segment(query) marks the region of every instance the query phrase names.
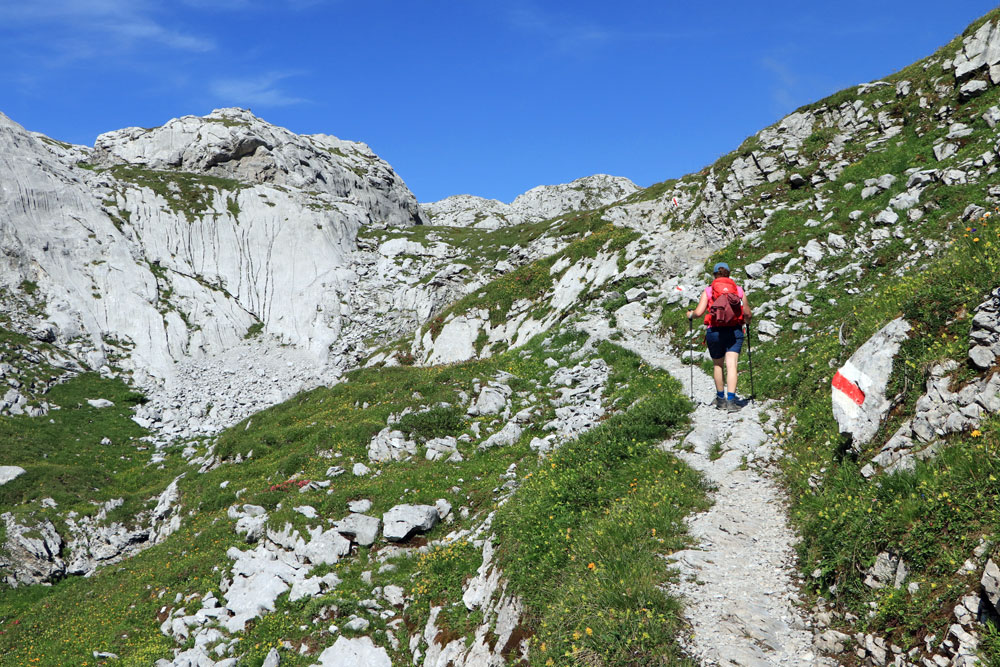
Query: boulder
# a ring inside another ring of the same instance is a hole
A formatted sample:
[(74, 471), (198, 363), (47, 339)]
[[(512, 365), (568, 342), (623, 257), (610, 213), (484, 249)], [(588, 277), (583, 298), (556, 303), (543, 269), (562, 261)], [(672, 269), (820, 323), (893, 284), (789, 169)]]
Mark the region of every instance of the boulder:
[(0, 466), (0, 486), (1, 486), (15, 479), (26, 472), (23, 468), (16, 466)]
[(474, 404), (468, 410), (468, 414), (473, 415), (483, 415), (498, 414), (503, 411), (507, 403), (507, 399), (512, 392), (509, 386), (499, 383), (491, 382), (482, 388), (478, 397)]
[(503, 447), (510, 446), (516, 443), (523, 433), (523, 429), (516, 422), (512, 421), (506, 424), (501, 430), (491, 435), (478, 446), (481, 451), (495, 447)]
[(879, 224), (890, 225), (894, 224), (898, 221), (899, 217), (897, 213), (891, 209), (885, 209), (877, 214), (874, 219), (875, 224)]
[(276, 598), (289, 589), (291, 584), (302, 578), (299, 568), (281, 560), (277, 560), (274, 554), (260, 544), (254, 551), (241, 551), (233, 546), (226, 554), (236, 561), (233, 566), (233, 581), (225, 592), (226, 608), (233, 612), (233, 617), (226, 620), (224, 624), (230, 632), (239, 632), (244, 629), (246, 622), (268, 611), (273, 611)]
[(764, 335), (772, 336), (776, 336), (781, 332), (781, 327), (776, 322), (769, 320), (762, 320), (756, 323), (756, 327), (758, 332)]
[(878, 589), (891, 585), (896, 588), (900, 588), (908, 575), (908, 569), (902, 559), (887, 552), (881, 552), (877, 557), (873, 566), (867, 571), (864, 583), (871, 588)]
[(987, 81), (980, 79), (976, 79), (967, 82), (961, 86), (959, 91), (961, 100), (967, 100), (978, 96), (985, 92), (989, 88), (989, 84)]
[(982, 116), (982, 117), (991, 129), (995, 128), (1000, 122), (1000, 107), (994, 106), (988, 109)]
[(976, 368), (983, 370), (989, 369), (994, 363), (996, 359), (996, 355), (992, 351), (990, 347), (984, 346), (975, 346), (970, 349), (968, 356), (970, 360)]
[(814, 637), (813, 644), (820, 651), (833, 654), (843, 653), (850, 639), (850, 635), (834, 630), (828, 630)]
[(402, 606), (405, 602), (405, 592), (402, 587), (394, 585), (389, 585), (384, 587), (383, 591), (383, 595), (390, 605), (398, 607)]
[(1000, 568), (992, 558), (986, 564), (981, 580), (984, 595), (994, 607), (996, 610), (1000, 611)]
[(954, 155), (958, 152), (959, 146), (953, 143), (946, 142), (938, 144), (933, 147), (933, 150), (935, 157), (938, 161), (942, 161)]
[(341, 534), (349, 537), (362, 546), (371, 546), (377, 538), (381, 527), (381, 521), (376, 517), (356, 513), (350, 515), (343, 519), (334, 523), (334, 528)]
[(799, 253), (809, 260), (818, 261), (822, 259), (824, 255), (824, 250), (818, 241), (814, 239), (810, 239), (805, 245), (799, 249)]
[(235, 531), (239, 534), (243, 535), (248, 543), (252, 543), (258, 541), (263, 535), (265, 531), (268, 518), (266, 514), (257, 516), (243, 516), (239, 518), (235, 527)]
[(405, 460), (416, 454), (417, 446), (415, 441), (407, 440), (404, 434), (387, 426), (371, 439), (368, 449), (368, 459), (374, 462), (396, 461)]
[(432, 461), (442, 459), (446, 459), (450, 462), (460, 462), (464, 460), (457, 448), (457, 441), (455, 437), (451, 436), (436, 438), (427, 441), (426, 448), (425, 458)]
[(909, 210), (918, 204), (921, 191), (918, 189), (901, 192), (889, 200), (889, 206), (896, 210)]
[(331, 565), (338, 563), (340, 558), (349, 554), (351, 550), (351, 543), (341, 535), (339, 530), (335, 527), (325, 532), (318, 528), (310, 530), (311, 539), (306, 545), (296, 545), (294, 552), (298, 557), (306, 559), (314, 565), (324, 564)]
[(438, 523), (439, 517), (436, 506), (430, 505), (420, 505), (402, 504), (393, 507), (387, 512), (383, 514), (383, 536), (390, 541), (404, 541), (417, 532), (427, 532)]
[(905, 320), (898, 318), (889, 323), (862, 345), (835, 374), (832, 381), (832, 410), (841, 432), (853, 437), (853, 447), (857, 450), (874, 436), (884, 416), (891, 406), (884, 394), (892, 368), (892, 363), (902, 341), (908, 337), (910, 326)]
[(392, 667), (392, 662), (387, 652), (384, 648), (376, 646), (370, 637), (347, 638), (341, 635), (332, 646), (325, 649), (319, 656), (319, 661), (311, 667)]
[(641, 287), (637, 287), (629, 289), (625, 292), (625, 296), (628, 302), (632, 302), (639, 301), (646, 298), (647, 294), (646, 290)]
[(372, 505), (372, 501), (369, 499), (360, 499), (358, 500), (350, 501), (346, 504), (350, 512), (357, 513), (364, 513), (371, 509)]
[(957, 81), (962, 81), (973, 75), (978, 71), (997, 65), (1000, 60), (1000, 24), (995, 24), (992, 20), (983, 24), (972, 34), (965, 37), (961, 48), (953, 60), (954, 74)]
[(280, 663), (280, 655), (276, 648), (271, 648), (264, 660), (262, 667), (279, 667)]

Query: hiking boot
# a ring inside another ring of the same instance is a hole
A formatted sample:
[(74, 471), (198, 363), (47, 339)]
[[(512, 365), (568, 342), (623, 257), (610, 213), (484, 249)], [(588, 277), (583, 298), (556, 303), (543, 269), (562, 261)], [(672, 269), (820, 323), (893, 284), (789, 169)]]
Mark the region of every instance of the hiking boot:
[(721, 397), (716, 397), (715, 402), (715, 408), (721, 410), (726, 408), (726, 404), (727, 402), (725, 398)]
[(736, 412), (740, 410), (742, 406), (734, 399), (730, 400), (726, 399), (726, 406), (727, 412), (731, 413)]

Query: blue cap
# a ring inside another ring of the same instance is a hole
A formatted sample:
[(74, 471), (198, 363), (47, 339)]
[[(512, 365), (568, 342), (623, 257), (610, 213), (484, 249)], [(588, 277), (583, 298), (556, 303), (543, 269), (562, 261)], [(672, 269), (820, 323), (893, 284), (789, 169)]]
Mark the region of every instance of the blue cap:
[(723, 268), (727, 270), (731, 270), (728, 264), (724, 262), (720, 262), (715, 264), (713, 269), (713, 273), (717, 273), (719, 270)]

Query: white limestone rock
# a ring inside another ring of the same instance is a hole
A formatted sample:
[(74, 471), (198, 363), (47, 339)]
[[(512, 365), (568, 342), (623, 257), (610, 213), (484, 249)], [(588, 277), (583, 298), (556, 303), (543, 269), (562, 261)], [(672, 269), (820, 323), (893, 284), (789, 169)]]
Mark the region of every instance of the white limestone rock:
[(0, 486), (12, 481), (21, 475), (25, 474), (26, 470), (18, 466), (0, 466)]
[(334, 527), (339, 533), (348, 537), (362, 546), (371, 546), (377, 538), (381, 527), (381, 520), (376, 517), (369, 516), (364, 514), (352, 513), (352, 514), (334, 523)]
[(467, 414), (475, 416), (480, 415), (484, 416), (502, 413), (507, 404), (508, 399), (512, 393), (511, 388), (505, 384), (491, 381), (481, 389), (479, 396), (476, 400), (469, 408)]
[(618, 325), (623, 331), (631, 333), (636, 333), (646, 328), (649, 323), (644, 306), (641, 302), (636, 301), (625, 305), (619, 308), (615, 312), (615, 318)]
[(49, 581), (66, 573), (66, 564), (60, 556), (64, 542), (52, 523), (48, 519), (32, 525), (20, 524), (12, 513), (3, 513), (0, 518), (4, 521), (6, 540), (0, 553), (0, 576), (8, 586), (31, 585)]
[(205, 117), (187, 116), (169, 121), (155, 129), (128, 128), (99, 135), (95, 143), (94, 158), (99, 165), (136, 164), (158, 170), (177, 170), (215, 175), (253, 183), (264, 183), (305, 190), (322, 192), (350, 200), (371, 212), (371, 219), (398, 225), (422, 224), (427, 222), (415, 199), (389, 165), (380, 159), (363, 143), (345, 141), (329, 135), (299, 135), (262, 121), (246, 109), (226, 108), (215, 110)]
[(368, 459), (374, 462), (397, 461), (409, 459), (417, 453), (416, 441), (408, 440), (402, 432), (387, 426), (371, 439), (368, 449)]
[(986, 564), (981, 579), (981, 583), (985, 596), (993, 606), (995, 610), (1000, 610), (1000, 570), (994, 560), (990, 559)]
[(485, 439), (479, 446), (480, 451), (496, 447), (507, 447), (516, 443), (520, 438), (523, 432), (522, 427), (512, 420), (506, 424), (502, 429)]
[(427, 441), (426, 448), (425, 459), (432, 461), (444, 459), (450, 462), (460, 462), (464, 460), (457, 448), (457, 439), (451, 435), (439, 438), (435, 438)]
[(963, 81), (983, 69), (987, 69), (1000, 63), (1000, 23), (996, 24), (992, 21), (987, 21), (977, 31), (963, 40), (962, 48), (953, 61), (955, 78), (959, 81)]
[(833, 380), (832, 399), (832, 409), (841, 432), (850, 434), (853, 438), (853, 447), (858, 449), (873, 437), (890, 405), (885, 396), (885, 390), (892, 368), (892, 363), (902, 341), (907, 338), (910, 326), (905, 320), (898, 318), (889, 323), (862, 345), (837, 372)]
[(372, 501), (369, 499), (358, 499), (360, 500), (349, 501), (347, 504), (348, 509), (353, 513), (357, 513), (362, 514), (370, 510), (372, 506)]
[(376, 646), (370, 637), (349, 638), (341, 635), (332, 646), (325, 649), (319, 656), (319, 661), (311, 667), (392, 667), (392, 663), (387, 652), (384, 648)]
[(417, 532), (427, 532), (437, 524), (440, 518), (434, 505), (420, 505), (402, 504), (393, 507), (387, 512), (383, 514), (383, 535), (387, 540), (396, 542), (404, 541)]

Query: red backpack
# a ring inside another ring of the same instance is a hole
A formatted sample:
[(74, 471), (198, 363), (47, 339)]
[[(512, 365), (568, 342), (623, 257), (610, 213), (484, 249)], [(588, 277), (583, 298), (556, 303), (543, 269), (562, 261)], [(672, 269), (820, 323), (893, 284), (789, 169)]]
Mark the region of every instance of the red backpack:
[(704, 320), (706, 325), (712, 327), (730, 327), (741, 326), (744, 322), (742, 300), (739, 296), (736, 283), (731, 278), (721, 277), (715, 279), (711, 284), (712, 299)]

